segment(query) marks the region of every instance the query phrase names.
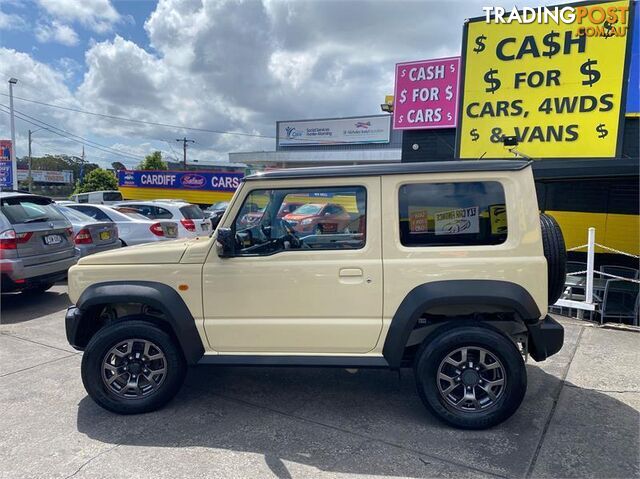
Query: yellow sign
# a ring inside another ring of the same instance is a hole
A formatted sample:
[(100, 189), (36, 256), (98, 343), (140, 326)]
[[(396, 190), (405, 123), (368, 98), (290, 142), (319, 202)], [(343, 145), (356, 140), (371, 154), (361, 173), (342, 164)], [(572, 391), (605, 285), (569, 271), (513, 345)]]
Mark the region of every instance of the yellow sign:
[(630, 47), (630, 4), (627, 0), (589, 4), (581, 7), (571, 22), (523, 23), (503, 23), (494, 18), (488, 23), (486, 17), (470, 20), (465, 26), (463, 41), (463, 85), (456, 155), (460, 158), (513, 158), (515, 154), (503, 142), (504, 136), (515, 136), (517, 141), (516, 151), (533, 158), (615, 157), (619, 148), (627, 63), (627, 51)]

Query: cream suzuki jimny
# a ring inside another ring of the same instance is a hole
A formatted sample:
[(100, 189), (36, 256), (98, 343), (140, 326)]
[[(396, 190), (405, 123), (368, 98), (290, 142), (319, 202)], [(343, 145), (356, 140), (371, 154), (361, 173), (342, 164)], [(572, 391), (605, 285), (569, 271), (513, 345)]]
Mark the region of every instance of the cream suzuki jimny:
[(462, 161), (293, 169), (246, 176), (212, 236), (128, 248), (85, 257), (69, 271), (69, 294), (75, 305), (66, 312), (66, 331), (69, 342), (84, 353), (81, 377), (90, 396), (103, 408), (128, 415), (157, 409), (169, 401), (181, 387), (188, 365), (321, 366), (352, 368), (413, 368), (420, 397), (431, 412), (451, 425), (464, 428), (485, 428), (500, 423), (516, 411), (524, 397), (527, 382), (524, 358), (529, 355), (538, 362), (561, 350), (564, 329), (546, 314), (548, 304), (555, 302), (562, 289), (566, 253), (560, 230), (552, 218), (539, 214), (530, 162), (515, 161)]

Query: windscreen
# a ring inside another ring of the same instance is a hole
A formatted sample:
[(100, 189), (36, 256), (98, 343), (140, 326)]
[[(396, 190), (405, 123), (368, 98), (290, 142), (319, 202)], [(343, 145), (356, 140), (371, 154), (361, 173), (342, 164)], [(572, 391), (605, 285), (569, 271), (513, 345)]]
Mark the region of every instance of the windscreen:
[(54, 207), (48, 198), (33, 196), (18, 196), (16, 197), (3, 198), (1, 204), (0, 208), (11, 224), (52, 221), (65, 220), (64, 216)]
[(184, 218), (189, 219), (204, 219), (205, 215), (199, 206), (195, 205), (188, 205), (180, 207), (181, 214), (183, 214)]

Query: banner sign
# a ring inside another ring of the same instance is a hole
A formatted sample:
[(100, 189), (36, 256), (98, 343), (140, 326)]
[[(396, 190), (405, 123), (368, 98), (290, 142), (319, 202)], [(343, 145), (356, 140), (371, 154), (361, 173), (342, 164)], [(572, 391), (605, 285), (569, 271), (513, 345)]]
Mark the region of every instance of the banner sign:
[[(32, 170), (32, 180), (36, 182), (56, 183), (67, 184), (73, 183), (73, 171), (61, 171), (39, 170)], [(17, 171), (18, 181), (28, 181), (28, 170), (19, 169)]]
[(12, 168), (12, 164), (11, 160), (12, 156), (12, 144), (11, 140), (0, 140), (0, 188), (13, 188)]
[(475, 234), (479, 233), (479, 207), (476, 206), (472, 207), (462, 208), (435, 213), (435, 235), (460, 234)]
[(158, 188), (167, 189), (174, 189), (233, 192), (237, 189), (244, 175), (240, 173), (212, 172), (168, 171), (136, 170), (120, 170), (118, 173), (118, 183), (120, 187)]
[(549, 7), (563, 13), (556, 21), (539, 14), (528, 19), (525, 11), (506, 13), (509, 19), (484, 17), (473, 19), (465, 24), (463, 39), (463, 65), (459, 125), (457, 132), (456, 156), (460, 158), (513, 158), (514, 154), (503, 145), (503, 136), (515, 136), (518, 143), (516, 150), (533, 158), (616, 157), (621, 149), (628, 64), (627, 54), (633, 13), (628, 0), (613, 1)]
[[(627, 92), (627, 96), (626, 115), (636, 117), (640, 116), (640, 13), (636, 10), (634, 17), (632, 31), (632, 38), (631, 57), (629, 73), (629, 86)], [(638, 7), (638, 1), (634, 2), (635, 8)]]
[(290, 121), (283, 121), (277, 122), (277, 146), (307, 146), (349, 144), (389, 143), (390, 139), (390, 115), (376, 115), (376, 116), (329, 119)]
[(460, 57), (438, 59), (403, 63), (396, 64), (394, 98), (394, 129), (417, 129), (450, 128), (457, 127), (458, 101), (458, 88), (460, 72)]

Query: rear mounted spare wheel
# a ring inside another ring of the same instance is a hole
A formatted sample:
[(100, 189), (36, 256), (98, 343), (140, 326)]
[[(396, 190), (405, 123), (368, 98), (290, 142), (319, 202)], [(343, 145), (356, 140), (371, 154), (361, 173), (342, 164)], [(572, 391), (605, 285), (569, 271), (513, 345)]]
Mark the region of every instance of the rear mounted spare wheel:
[(560, 297), (562, 293), (565, 281), (566, 273), (566, 251), (564, 239), (560, 228), (557, 222), (553, 217), (543, 213), (540, 218), (544, 255), (547, 261), (548, 275), (548, 304), (554, 304)]

